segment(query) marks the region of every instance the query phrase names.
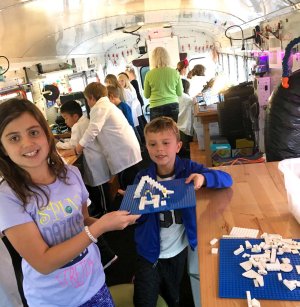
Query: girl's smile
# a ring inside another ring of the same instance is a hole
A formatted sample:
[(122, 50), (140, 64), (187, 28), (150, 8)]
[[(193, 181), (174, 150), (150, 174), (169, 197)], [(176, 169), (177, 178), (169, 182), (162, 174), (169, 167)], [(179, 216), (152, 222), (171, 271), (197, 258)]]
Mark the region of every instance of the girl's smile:
[(10, 122), (4, 129), (1, 139), (6, 155), (9, 156), (12, 161), (19, 166), (30, 173), (45, 172), (46, 168), (48, 169), (47, 159), (49, 151), (49, 146), (47, 138), (44, 131), (38, 122), (31, 114), (26, 112)]

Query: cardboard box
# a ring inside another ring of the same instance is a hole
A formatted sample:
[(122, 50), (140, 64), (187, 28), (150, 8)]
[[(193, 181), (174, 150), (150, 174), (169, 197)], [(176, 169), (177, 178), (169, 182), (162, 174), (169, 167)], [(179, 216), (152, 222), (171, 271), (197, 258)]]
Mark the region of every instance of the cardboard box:
[(234, 158), (244, 157), (248, 157), (253, 155), (254, 148), (253, 147), (250, 147), (246, 148), (236, 148), (231, 150), (231, 156)]
[(230, 158), (231, 156), (231, 147), (226, 138), (218, 136), (214, 136), (216, 137), (211, 137), (211, 142), (210, 147), (212, 159), (215, 160), (213, 159), (219, 160), (219, 158), (223, 159), (226, 158)]
[(245, 138), (243, 139), (236, 139), (236, 146), (234, 147), (239, 148), (253, 148), (254, 146), (254, 142), (253, 140), (249, 140)]

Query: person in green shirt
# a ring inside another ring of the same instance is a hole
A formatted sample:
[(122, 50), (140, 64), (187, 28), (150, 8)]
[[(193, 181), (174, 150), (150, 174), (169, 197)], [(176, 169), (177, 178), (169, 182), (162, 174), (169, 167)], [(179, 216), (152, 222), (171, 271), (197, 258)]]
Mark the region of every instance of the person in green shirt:
[(162, 47), (156, 47), (151, 54), (151, 65), (152, 69), (146, 74), (144, 82), (144, 94), (145, 98), (149, 98), (150, 106), (150, 120), (162, 116), (167, 116), (172, 118), (176, 122), (177, 122), (179, 110), (178, 97), (182, 95), (183, 89), (181, 79), (178, 71), (170, 67), (170, 58), (166, 49)]

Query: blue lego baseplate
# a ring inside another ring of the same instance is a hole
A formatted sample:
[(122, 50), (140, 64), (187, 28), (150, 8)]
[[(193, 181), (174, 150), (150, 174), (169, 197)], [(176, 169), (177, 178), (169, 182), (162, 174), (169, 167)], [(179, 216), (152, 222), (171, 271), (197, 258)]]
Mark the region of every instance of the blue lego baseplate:
[[(300, 280), (300, 275), (298, 275), (296, 270), (295, 265), (300, 265), (300, 254), (285, 253), (282, 255), (277, 257), (281, 263), (281, 258), (289, 258), (294, 268), (292, 272), (287, 273), (282, 271), (278, 272), (274, 271), (268, 272), (268, 274), (264, 276), (264, 287), (255, 287), (253, 280), (242, 276), (245, 271), (239, 264), (242, 262), (247, 261), (248, 258), (242, 258), (243, 253), (236, 256), (232, 253), (242, 245), (245, 247), (245, 240), (248, 240), (252, 245), (259, 244), (264, 240), (260, 239), (220, 239), (219, 266), (219, 297), (226, 298), (246, 298), (246, 291), (251, 291), (251, 298), (262, 299), (279, 300), (300, 301), (300, 288), (297, 287), (295, 290), (291, 291), (284, 285), (282, 281), (279, 281), (277, 273), (282, 273), (282, 279), (295, 280)], [(245, 253), (252, 254), (250, 250), (245, 249)], [(300, 241), (300, 240), (294, 239), (296, 241)]]
[[(134, 194), (138, 184), (128, 186), (121, 204), (120, 210), (126, 210), (133, 214), (142, 214), (158, 212), (173, 210), (191, 207), (195, 207), (196, 201), (195, 192), (193, 182), (186, 184), (185, 181), (187, 179), (177, 179), (166, 181), (160, 181), (159, 183), (161, 184), (169, 190), (173, 190), (175, 194), (170, 194), (166, 199), (166, 205), (155, 208), (151, 205), (146, 205), (144, 210), (139, 210), (140, 198), (134, 198)], [(161, 194), (158, 189), (151, 187), (149, 183), (146, 182), (141, 192), (143, 196), (146, 190), (150, 190), (154, 194)]]

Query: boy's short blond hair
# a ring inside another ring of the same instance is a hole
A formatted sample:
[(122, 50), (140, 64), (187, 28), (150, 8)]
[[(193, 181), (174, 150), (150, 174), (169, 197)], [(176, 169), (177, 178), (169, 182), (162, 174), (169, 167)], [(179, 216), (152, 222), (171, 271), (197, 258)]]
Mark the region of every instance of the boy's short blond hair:
[(119, 98), (120, 100), (120, 92), (119, 88), (115, 87), (111, 85), (109, 85), (106, 87), (108, 92), (108, 97), (113, 96), (115, 98)]
[(164, 116), (163, 116), (156, 118), (147, 123), (144, 129), (144, 133), (145, 137), (147, 137), (147, 133), (156, 133), (165, 131), (170, 130), (174, 133), (178, 142), (180, 141), (180, 133), (176, 123), (172, 118)]

